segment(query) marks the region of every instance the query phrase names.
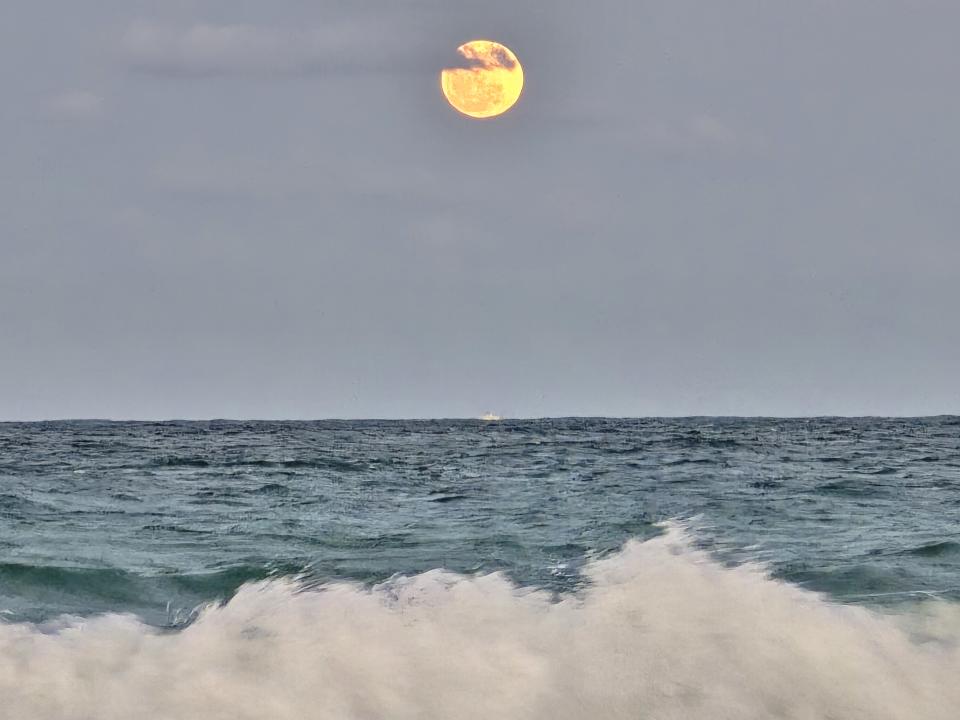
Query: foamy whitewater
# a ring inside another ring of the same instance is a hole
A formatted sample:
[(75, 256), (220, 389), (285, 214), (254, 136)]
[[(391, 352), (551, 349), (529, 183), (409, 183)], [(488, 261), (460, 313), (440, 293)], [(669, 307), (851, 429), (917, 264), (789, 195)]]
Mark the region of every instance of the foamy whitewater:
[(680, 529), (655, 539), (628, 543), (621, 553), (588, 565), (589, 589), (556, 599), (543, 592), (522, 591), (498, 574), (472, 578), (441, 572), (397, 579), (368, 590), (342, 583), (307, 590), (286, 579), (245, 585), (225, 606), (207, 606), (189, 627), (169, 634), (147, 627), (130, 616), (116, 615), (44, 625), (18, 624), (0, 627), (0, 717), (14, 719), (244, 718), (547, 719), (619, 718), (702, 719), (832, 718), (956, 720), (960, 706), (960, 613), (947, 603), (929, 605), (916, 614), (882, 615), (862, 608), (832, 604), (820, 596), (770, 579), (758, 566), (723, 567), (692, 548)]
[(495, 718), (502, 720), (767, 720), (958, 720), (960, 716), (960, 420), (956, 419), (696, 419), (270, 423), (68, 423), (0, 424), (0, 720), (464, 720)]

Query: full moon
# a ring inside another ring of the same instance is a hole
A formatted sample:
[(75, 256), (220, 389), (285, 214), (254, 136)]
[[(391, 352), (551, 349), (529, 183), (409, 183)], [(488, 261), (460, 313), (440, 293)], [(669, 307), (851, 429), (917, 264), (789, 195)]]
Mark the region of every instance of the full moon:
[(461, 113), (474, 118), (487, 118), (503, 114), (515, 104), (521, 95), (524, 80), (522, 67), (514, 53), (504, 45), (488, 40), (475, 40), (466, 43), (458, 48), (458, 53), (467, 60), (467, 67), (442, 69), (440, 78), (442, 92), (450, 104)]

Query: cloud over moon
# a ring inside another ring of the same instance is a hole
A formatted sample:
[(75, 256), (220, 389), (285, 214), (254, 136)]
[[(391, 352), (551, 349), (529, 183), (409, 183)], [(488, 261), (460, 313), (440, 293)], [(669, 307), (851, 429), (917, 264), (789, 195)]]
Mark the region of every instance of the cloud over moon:
[(182, 27), (141, 20), (129, 25), (122, 38), (121, 45), (125, 59), (137, 69), (164, 74), (211, 75), (234, 74), (288, 74), (329, 71), (396, 69), (396, 59), (391, 60), (391, 54), (397, 50), (387, 42), (372, 42), (361, 25), (340, 23), (313, 29), (282, 28), (243, 24), (198, 24)]

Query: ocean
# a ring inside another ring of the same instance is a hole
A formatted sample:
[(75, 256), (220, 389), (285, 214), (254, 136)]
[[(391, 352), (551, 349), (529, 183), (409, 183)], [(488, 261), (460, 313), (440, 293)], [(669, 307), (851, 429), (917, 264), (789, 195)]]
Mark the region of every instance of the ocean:
[(0, 716), (3, 720), (424, 719), (861, 719), (958, 720), (960, 710), (960, 417), (915, 419), (569, 419), (512, 421), (132, 422), (89, 421), (0, 424)]

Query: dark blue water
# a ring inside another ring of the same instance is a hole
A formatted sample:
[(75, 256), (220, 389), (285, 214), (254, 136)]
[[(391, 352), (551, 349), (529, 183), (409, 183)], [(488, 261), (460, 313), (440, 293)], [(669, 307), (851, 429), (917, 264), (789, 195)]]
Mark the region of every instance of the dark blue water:
[(44, 621), (61, 615), (130, 612), (155, 625), (177, 624), (202, 602), (228, 598), (247, 581), (293, 574), (313, 583), (347, 579), (367, 583), (438, 568), (469, 574), (503, 570), (515, 583), (563, 593), (581, 586), (584, 561), (618, 550), (627, 539), (655, 537), (663, 520), (689, 519), (694, 543), (729, 565), (752, 559), (768, 563), (773, 576), (846, 602), (874, 605), (928, 597), (960, 598), (960, 418), (922, 419), (572, 419), (535, 421), (319, 422), (181, 422), (159, 423), (63, 422), (0, 425), (0, 607), (9, 621)]

